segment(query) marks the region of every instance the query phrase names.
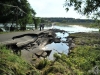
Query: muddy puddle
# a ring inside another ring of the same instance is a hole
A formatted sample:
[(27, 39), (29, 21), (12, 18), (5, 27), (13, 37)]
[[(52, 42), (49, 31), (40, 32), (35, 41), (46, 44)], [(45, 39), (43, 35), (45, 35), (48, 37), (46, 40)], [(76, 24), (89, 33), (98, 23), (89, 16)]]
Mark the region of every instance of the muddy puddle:
[(67, 38), (65, 37), (68, 37), (69, 34), (65, 32), (66, 33), (57, 32), (56, 34), (56, 38), (60, 38), (60, 43), (58, 43), (52, 42), (52, 43), (47, 45), (43, 48), (41, 49), (46, 50), (52, 50), (51, 54), (49, 55), (48, 59), (53, 60), (54, 58), (53, 57), (54, 53), (63, 53), (67, 55), (68, 54), (68, 50), (69, 48), (68, 43), (66, 43)]

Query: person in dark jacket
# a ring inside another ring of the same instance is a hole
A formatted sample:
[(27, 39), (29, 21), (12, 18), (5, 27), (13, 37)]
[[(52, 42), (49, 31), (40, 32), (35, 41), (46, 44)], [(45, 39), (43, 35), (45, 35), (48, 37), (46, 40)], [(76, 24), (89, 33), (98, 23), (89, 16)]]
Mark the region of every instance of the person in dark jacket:
[(41, 30), (42, 24), (40, 24), (40, 32)]
[(44, 24), (42, 24), (42, 30), (44, 30)]

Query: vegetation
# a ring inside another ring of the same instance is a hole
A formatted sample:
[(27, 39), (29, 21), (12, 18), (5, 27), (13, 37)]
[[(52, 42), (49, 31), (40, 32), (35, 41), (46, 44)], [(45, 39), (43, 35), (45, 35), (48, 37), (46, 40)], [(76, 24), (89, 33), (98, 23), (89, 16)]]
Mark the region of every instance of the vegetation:
[[(100, 75), (100, 41), (99, 36), (100, 38), (100, 33), (74, 33), (69, 35), (71, 36), (69, 37), (75, 37), (73, 40), (76, 45), (76, 47), (72, 49), (68, 55), (62, 54), (54, 54), (55, 61), (51, 61), (46, 59), (42, 60), (34, 66), (29, 64), (22, 59), (21, 57), (14, 54), (13, 54), (12, 50), (8, 49), (4, 46), (0, 46), (0, 74), (3, 75)], [(30, 4), (26, 1), (28, 0), (11, 0), (13, 1), (7, 0), (1, 0), (0, 3), (1, 7), (0, 8), (2, 10), (0, 13), (1, 14), (0, 19), (1, 23), (3, 23), (5, 27), (6, 25), (6, 23), (12, 22), (12, 26), (16, 21), (16, 26), (20, 25), (21, 29), (21, 30), (25, 30), (27, 28), (25, 28), (27, 23), (32, 23), (34, 20), (35, 26), (36, 29), (37, 27), (37, 26), (40, 21), (40, 19), (39, 18), (35, 18), (35, 14), (34, 10), (30, 7)], [(73, 6), (75, 7), (74, 9), (81, 13), (85, 15), (88, 15), (93, 13), (96, 17), (98, 17), (100, 16), (100, 12), (98, 12), (98, 8), (100, 5), (100, 1), (98, 0), (85, 0), (87, 1), (81, 0), (66, 0), (66, 1), (65, 5), (71, 7), (69, 6)], [(78, 20), (71, 18), (72, 19), (60, 18), (42, 18), (41, 22), (60, 22), (65, 23), (65, 22), (69, 23), (72, 22), (77, 23), (77, 21), (82, 23), (86, 22), (93, 23), (95, 22), (92, 20), (82, 20), (78, 19)], [(86, 6), (83, 7), (85, 8), (81, 8), (84, 1), (85, 4), (86, 2)], [(97, 20), (98, 25), (99, 25), (99, 21)], [(69, 10), (67, 7), (66, 10)], [(35, 58), (34, 61), (36, 61)], [(19, 10), (20, 8), (20, 12)], [(8, 4), (10, 5), (7, 5)]]
[(47, 25), (51, 25), (52, 21), (53, 22), (57, 25), (82, 25), (86, 27), (92, 27), (99, 28), (99, 25), (100, 21), (99, 20), (87, 19), (79, 19), (71, 18), (57, 17), (45, 17), (43, 18), (42, 16), (41, 21), (41, 22), (46, 24)]
[(15, 55), (11, 52), (12, 51), (8, 49), (4, 46), (0, 46), (0, 75), (40, 75), (39, 72), (35, 69), (36, 68), (26, 62), (20, 57), (16, 55)]
[(35, 23), (35, 28), (37, 28), (37, 23), (38, 25), (39, 21), (36, 21), (39, 19), (33, 20), (35, 19), (35, 15), (36, 13), (31, 7), (28, 1), (26, 0), (11, 0), (13, 1), (9, 0), (1, 0), (0, 3), (0, 10), (3, 10), (1, 11), (0, 12), (1, 16), (0, 17), (0, 23), (2, 23), (4, 25), (5, 29), (9, 29), (7, 25), (8, 24), (10, 23), (11, 24), (10, 27), (10, 31), (18, 30), (20, 26), (20, 30), (26, 30), (26, 24)]
[(42, 20), (38, 17), (37, 17), (33, 18), (33, 20), (35, 25), (35, 29), (37, 29), (37, 27), (41, 21)]
[(100, 20), (96, 19), (92, 20), (94, 19), (79, 19), (71, 18), (57, 17), (42, 17), (41, 19), (41, 23), (45, 23), (47, 25), (51, 25), (52, 21), (53, 22), (57, 25), (82, 25), (86, 27), (91, 27), (100, 28), (100, 27), (99, 23), (100, 25)]
[(99, 11), (100, 5), (100, 1), (98, 0), (66, 0), (65, 3), (65, 5), (63, 6), (65, 6), (67, 11), (68, 11), (70, 7), (74, 7), (74, 10), (83, 15), (86, 15), (87, 17), (91, 17), (95, 20), (97, 24), (96, 24), (97, 26), (99, 22), (100, 23), (99, 17), (100, 19), (100, 9)]
[(74, 7), (74, 11), (75, 10), (82, 14), (83, 15), (91, 16), (92, 15), (96, 17), (96, 18), (99, 17), (100, 17), (99, 6), (100, 8), (100, 1), (98, 0), (66, 0), (65, 4), (67, 12), (69, 9), (69, 7), (73, 6)]
[[(42, 22), (55, 22), (66, 23), (94, 23), (95, 21), (91, 19), (81, 19), (69, 18), (57, 17), (49, 17), (45, 18), (47, 17), (43, 18), (42, 16), (41, 20), (42, 18)], [(44, 20), (45, 20), (46, 21), (44, 21)]]

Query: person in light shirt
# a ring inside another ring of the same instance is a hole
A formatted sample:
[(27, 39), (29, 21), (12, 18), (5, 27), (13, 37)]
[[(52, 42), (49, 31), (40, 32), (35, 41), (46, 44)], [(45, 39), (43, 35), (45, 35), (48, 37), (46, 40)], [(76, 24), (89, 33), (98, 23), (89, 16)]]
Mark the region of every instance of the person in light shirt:
[(51, 29), (55, 28), (54, 27), (54, 24), (52, 22), (52, 26)]

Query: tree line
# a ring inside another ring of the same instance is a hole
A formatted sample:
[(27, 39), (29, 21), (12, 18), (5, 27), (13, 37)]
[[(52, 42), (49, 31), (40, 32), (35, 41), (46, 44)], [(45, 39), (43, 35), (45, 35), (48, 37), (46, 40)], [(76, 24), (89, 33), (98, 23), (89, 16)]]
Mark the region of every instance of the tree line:
[(41, 22), (54, 22), (67, 23), (72, 23), (70, 22), (79, 23), (94, 23), (95, 21), (96, 20), (88, 19), (80, 19), (70, 18), (58, 17), (42, 17), (41, 20)]

